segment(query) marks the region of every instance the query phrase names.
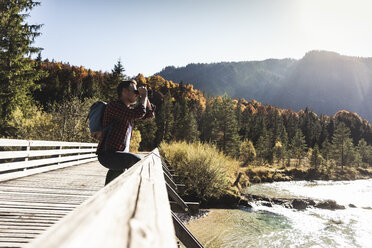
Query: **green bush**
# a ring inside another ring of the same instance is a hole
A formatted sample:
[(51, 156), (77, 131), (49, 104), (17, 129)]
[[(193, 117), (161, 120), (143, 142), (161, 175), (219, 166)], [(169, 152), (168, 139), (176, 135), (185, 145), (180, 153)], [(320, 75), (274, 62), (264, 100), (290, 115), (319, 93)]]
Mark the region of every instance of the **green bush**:
[(177, 174), (182, 178), (186, 188), (183, 196), (187, 199), (197, 200), (206, 202), (210, 199), (217, 199), (226, 194), (231, 187), (239, 167), (238, 162), (226, 156), (212, 145), (198, 142), (193, 143), (181, 142), (163, 143), (160, 144), (160, 153), (174, 168)]

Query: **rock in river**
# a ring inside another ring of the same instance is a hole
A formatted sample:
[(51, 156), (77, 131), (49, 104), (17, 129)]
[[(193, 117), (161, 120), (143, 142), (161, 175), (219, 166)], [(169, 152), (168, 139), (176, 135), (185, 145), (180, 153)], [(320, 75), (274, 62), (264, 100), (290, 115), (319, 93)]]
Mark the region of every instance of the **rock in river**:
[(345, 209), (345, 206), (337, 204), (336, 201), (332, 200), (324, 200), (326, 201), (321, 201), (316, 204), (315, 207), (317, 208), (333, 210), (340, 209)]
[(307, 202), (301, 199), (296, 199), (292, 200), (291, 204), (293, 208), (299, 210), (303, 210), (307, 208), (308, 204)]

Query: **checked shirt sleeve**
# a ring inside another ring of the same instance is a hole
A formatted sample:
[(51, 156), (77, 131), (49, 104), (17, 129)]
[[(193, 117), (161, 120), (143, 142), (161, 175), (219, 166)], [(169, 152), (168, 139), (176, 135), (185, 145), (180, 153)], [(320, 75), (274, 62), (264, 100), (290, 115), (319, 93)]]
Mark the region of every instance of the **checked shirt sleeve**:
[(134, 108), (129, 108), (123, 104), (117, 103), (119, 104), (112, 104), (114, 105), (110, 107), (112, 108), (107, 109), (107, 113), (110, 117), (114, 119), (125, 120), (131, 119), (134, 120), (142, 119), (145, 115), (146, 113), (146, 109), (144, 105), (140, 104), (138, 105)]

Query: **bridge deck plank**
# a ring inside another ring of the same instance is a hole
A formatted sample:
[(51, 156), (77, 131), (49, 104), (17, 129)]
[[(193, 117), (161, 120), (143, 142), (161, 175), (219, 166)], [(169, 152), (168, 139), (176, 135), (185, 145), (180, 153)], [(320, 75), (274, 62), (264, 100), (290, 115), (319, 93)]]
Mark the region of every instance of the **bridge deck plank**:
[(96, 162), (83, 164), (55, 170), (12, 180), (0, 182), (0, 247), (22, 247), (57, 222), (68, 213), (74, 209), (103, 187), (107, 170)]

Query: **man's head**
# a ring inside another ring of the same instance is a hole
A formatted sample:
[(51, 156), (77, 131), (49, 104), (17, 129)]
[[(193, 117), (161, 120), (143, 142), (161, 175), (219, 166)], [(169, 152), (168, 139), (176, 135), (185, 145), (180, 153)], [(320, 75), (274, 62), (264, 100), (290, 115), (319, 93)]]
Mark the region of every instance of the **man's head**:
[(135, 80), (124, 80), (126, 81), (121, 81), (117, 87), (117, 92), (119, 100), (120, 100), (127, 104), (127, 103), (132, 104), (136, 102), (137, 98), (138, 95), (135, 92), (136, 89), (137, 91), (137, 84)]

